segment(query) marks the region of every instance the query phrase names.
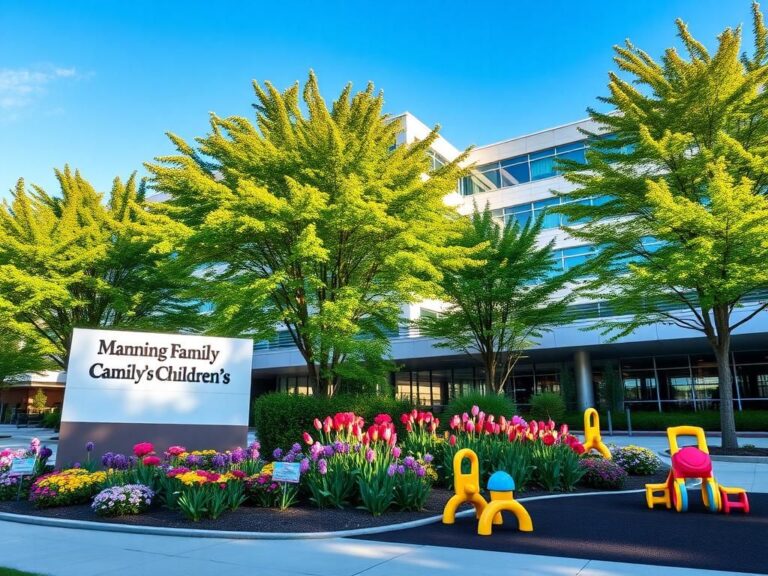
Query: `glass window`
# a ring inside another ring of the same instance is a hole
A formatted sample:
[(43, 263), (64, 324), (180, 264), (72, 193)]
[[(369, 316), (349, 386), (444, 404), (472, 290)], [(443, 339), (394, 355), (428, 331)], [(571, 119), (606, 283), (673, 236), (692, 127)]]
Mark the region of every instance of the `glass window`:
[(513, 186), (519, 184), (525, 183), (530, 181), (530, 175), (528, 162), (512, 164), (501, 163), (501, 177), (503, 186)]
[(563, 154), (570, 151), (579, 150), (583, 150), (585, 147), (585, 143), (582, 139), (582, 141), (578, 141), (566, 144), (556, 146), (555, 150), (558, 155)]
[(571, 160), (582, 164), (586, 163), (585, 150), (583, 148), (579, 150), (575, 150), (561, 154), (559, 152), (557, 156), (558, 159)]
[(521, 227), (526, 225), (530, 220), (532, 218), (533, 212), (530, 204), (526, 204), (519, 206), (505, 209), (505, 223), (509, 221), (516, 221)]
[(549, 148), (530, 153), (528, 156), (531, 161), (542, 158), (550, 157), (555, 155), (555, 148)]
[(560, 215), (547, 210), (547, 207), (559, 205), (561, 199), (557, 198), (549, 198), (549, 199), (538, 201), (533, 204), (534, 212), (534, 216), (538, 217), (544, 212), (544, 218), (542, 228), (545, 229), (559, 228), (561, 219)]
[(552, 177), (556, 175), (554, 163), (554, 157), (550, 157), (532, 161), (530, 166), (531, 170), (531, 180), (537, 180)]
[(493, 189), (501, 187), (501, 176), (500, 171), (497, 166), (496, 168), (488, 169), (483, 171), (479, 173), (479, 177), (485, 180), (489, 188)]

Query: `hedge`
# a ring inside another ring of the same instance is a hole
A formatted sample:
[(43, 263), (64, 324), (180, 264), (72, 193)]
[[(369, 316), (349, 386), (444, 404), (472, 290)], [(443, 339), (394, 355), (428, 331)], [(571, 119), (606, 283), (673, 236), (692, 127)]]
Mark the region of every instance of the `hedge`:
[[(638, 431), (664, 431), (671, 426), (685, 425), (700, 426), (707, 431), (716, 432), (720, 431), (720, 416), (718, 410), (660, 412), (654, 411), (633, 411), (631, 413), (632, 429)], [(768, 431), (768, 410), (744, 410), (743, 412), (734, 411), (737, 431)], [(583, 412), (567, 413), (563, 421), (576, 430), (583, 430)], [(627, 424), (625, 412), (612, 412), (613, 429), (627, 431)], [(604, 435), (608, 430), (607, 412), (599, 409), (600, 425)]]
[(327, 397), (276, 392), (260, 396), (254, 401), (253, 414), (257, 437), (262, 447), (262, 454), (269, 459), (275, 448), (287, 448), (296, 442), (301, 442), (302, 432), (314, 430), (312, 426), (314, 418), (322, 419), (326, 416), (331, 416), (338, 412), (354, 412), (364, 418), (367, 424), (372, 424), (375, 416), (381, 413), (389, 414), (398, 427), (399, 435), (404, 433), (400, 421), (400, 414), (410, 411), (413, 407), (411, 402), (378, 395), (339, 395)]

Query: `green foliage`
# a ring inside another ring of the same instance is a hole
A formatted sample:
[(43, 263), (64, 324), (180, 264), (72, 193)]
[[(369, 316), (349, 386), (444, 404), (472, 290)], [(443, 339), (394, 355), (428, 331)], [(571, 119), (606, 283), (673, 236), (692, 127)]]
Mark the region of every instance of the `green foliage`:
[[(180, 293), (192, 269), (172, 256), (184, 227), (151, 209), (144, 197), (144, 189), (133, 174), (125, 183), (117, 178), (105, 205), (100, 194), (78, 173), (67, 168), (56, 172), (62, 195), (55, 197), (36, 186), (28, 193), (22, 180), (18, 181), (11, 203), (3, 202), (0, 212), (0, 335), (7, 329), (24, 329), (17, 338), (20, 343), (7, 349), (30, 348), (38, 354), (49, 354), (59, 366), (66, 367), (73, 327), (159, 329), (195, 325), (198, 304), (181, 299)], [(0, 340), (0, 349), (7, 350), (4, 335)], [(6, 360), (0, 355), (0, 371)]]
[(302, 432), (313, 430), (312, 425), (315, 418), (323, 418), (339, 412), (352, 412), (363, 417), (368, 424), (372, 424), (374, 417), (380, 413), (388, 413), (394, 422), (399, 425), (401, 414), (410, 411), (412, 406), (409, 402), (384, 396), (364, 395), (340, 395), (329, 397), (280, 393), (270, 393), (255, 399), (253, 410), (257, 436), (261, 444), (263, 453), (269, 455), (278, 447), (284, 448), (301, 441)]
[[(600, 134), (590, 134), (586, 165), (568, 161), (560, 163), (567, 179), (579, 188), (566, 195), (572, 201), (557, 208), (571, 221), (585, 224), (566, 229), (571, 236), (600, 248), (585, 295), (607, 301), (616, 315), (595, 325), (613, 338), (624, 336), (641, 326), (662, 322), (697, 331), (707, 338), (718, 360), (722, 432), (724, 447), (737, 447), (732, 401), (732, 379), (729, 365), (731, 332), (768, 306), (764, 300), (748, 311), (739, 310), (747, 296), (768, 286), (768, 197), (765, 192), (768, 175), (768, 122), (764, 121), (768, 97), (768, 52), (766, 30), (758, 5), (754, 4), (755, 49), (752, 56), (741, 56), (741, 29), (726, 29), (719, 35), (715, 55), (694, 39), (681, 21), (676, 22), (686, 55), (668, 48), (660, 64), (629, 42), (615, 48), (615, 61), (626, 79), (610, 73), (609, 96), (600, 100), (614, 109), (610, 114), (590, 110), (590, 117), (601, 126)], [(595, 197), (602, 202), (578, 202)]]
[(310, 380), (317, 395), (333, 394), (343, 380), (381, 385), (392, 368), (386, 330), (396, 329), (402, 304), (435, 292), (434, 282), (441, 276), (436, 262), (461, 260), (462, 251), (444, 245), (453, 232), (454, 211), (444, 204), (443, 196), (455, 188), (463, 156), (431, 172), (427, 152), (437, 137), (437, 129), (423, 139), (389, 150), (402, 126), (382, 111), (383, 96), (371, 86), (353, 95), (349, 84), (330, 107), (322, 99), (315, 76), (311, 72), (302, 92), (297, 83), (282, 93), (269, 83), (253, 85), (258, 99), (256, 125), (242, 117), (221, 118), (211, 115), (211, 134), (197, 140), (197, 150), (176, 136), (170, 136), (180, 153), (149, 165), (154, 187), (170, 196), (166, 209), (189, 228), (190, 238), (182, 257), (207, 270), (199, 288), (215, 306), (215, 331), (269, 336), (276, 326), (286, 326), (307, 363)]
[(41, 425), (45, 428), (51, 428), (55, 430), (59, 430), (61, 423), (61, 410), (54, 410), (43, 415)]
[(532, 396), (530, 402), (530, 414), (533, 419), (546, 422), (551, 419), (556, 422), (561, 422), (566, 412), (566, 405), (564, 399), (560, 394), (548, 392), (543, 392)]
[[(29, 324), (23, 321), (24, 306), (16, 305), (6, 297), (4, 291), (0, 289), (0, 386), (11, 384), (24, 374), (38, 372), (54, 367), (48, 356), (53, 351), (53, 347)], [(0, 260), (0, 275), (2, 272), (2, 265)]]
[[(708, 431), (714, 432), (720, 430), (720, 416), (718, 412), (713, 410), (657, 412), (654, 406), (654, 410), (631, 411), (631, 421), (633, 430), (654, 431), (664, 431), (671, 426), (686, 425), (699, 426)], [(768, 431), (768, 410), (744, 410), (735, 414), (736, 424), (740, 430), (749, 431)], [(574, 430), (583, 430), (583, 412), (573, 412), (565, 415), (562, 421), (566, 423)], [(622, 412), (612, 412), (613, 430), (627, 430), (626, 413)], [(600, 422), (604, 438), (607, 434), (608, 426), (607, 412), (600, 410)]]
[(538, 246), (538, 236), (543, 222), (542, 217), (521, 227), (516, 221), (503, 228), (493, 219), (489, 206), (480, 213), (475, 205), (474, 213), (466, 221), (461, 235), (451, 241), (454, 246), (468, 251), (472, 256), (471, 260), (462, 262), (447, 261), (443, 264), (442, 297), (448, 304), (448, 308), (438, 315), (422, 318), (418, 325), (425, 334), (440, 339), (438, 346), (462, 351), (474, 359), (480, 358), (485, 371), (486, 385), (490, 391), (501, 392), (522, 352), (553, 325), (564, 322), (564, 314), (572, 296), (554, 297), (570, 278), (570, 274), (553, 276), (552, 242), (543, 246)]
[(580, 466), (580, 458), (572, 449), (565, 445), (557, 444), (549, 446), (542, 443), (534, 443), (532, 449), (532, 460), (535, 464), (533, 471), (533, 480), (547, 491), (572, 491), (577, 483), (583, 477), (583, 470)]
[(495, 394), (485, 394), (481, 392), (472, 392), (467, 394), (453, 398), (446, 407), (443, 413), (440, 415), (443, 426), (447, 426), (451, 418), (457, 414), (470, 413), (473, 406), (477, 405), (481, 410), (487, 414), (492, 414), (498, 417), (502, 415), (509, 418), (516, 413), (516, 407), (514, 402), (507, 396)]
[(42, 389), (38, 389), (33, 398), (32, 403), (32, 407), (34, 410), (39, 412), (45, 409), (47, 405), (47, 396)]

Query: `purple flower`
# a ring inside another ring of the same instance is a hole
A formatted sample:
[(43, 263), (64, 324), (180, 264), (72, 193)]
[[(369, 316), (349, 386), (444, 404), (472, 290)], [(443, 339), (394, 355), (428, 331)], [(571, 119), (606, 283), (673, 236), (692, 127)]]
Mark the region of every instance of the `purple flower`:
[(392, 449), (392, 453), (393, 457), (397, 459), (398, 458), (401, 456), (402, 451), (400, 447), (396, 446), (395, 445)]
[(372, 463), (374, 461), (375, 457), (375, 452), (372, 448), (368, 448), (365, 454), (365, 458), (368, 463)]
[(327, 461), (324, 459), (320, 459), (317, 463), (317, 467), (318, 471), (321, 475), (325, 475), (327, 472)]
[(407, 468), (413, 468), (413, 467), (415, 463), (415, 459), (411, 456), (408, 456), (404, 458), (403, 463)]
[(333, 443), (333, 448), (335, 452), (339, 453), (343, 453), (344, 447), (343, 443), (341, 441), (337, 440)]
[(89, 453), (93, 451), (95, 446), (94, 442), (90, 441), (86, 443), (86, 451)]
[(418, 477), (424, 477), (426, 472), (425, 468), (421, 466), (418, 466), (415, 470), (416, 473)]
[(253, 460), (258, 460), (260, 456), (260, 449), (261, 447), (259, 441), (255, 441), (248, 446), (248, 457)]
[(430, 464), (433, 460), (433, 456), (431, 454), (427, 453), (426, 452), (423, 459), (426, 464)]
[(246, 452), (242, 448), (238, 447), (231, 453), (230, 457), (232, 464), (238, 464), (242, 462), (242, 461), (246, 459)]
[(186, 458), (186, 464), (191, 467), (200, 465), (203, 463), (203, 459), (200, 455), (194, 454), (189, 454)]
[(43, 461), (50, 457), (52, 454), (52, 450), (46, 446), (43, 446), (40, 450), (38, 455), (39, 459), (39, 460)]
[(361, 450), (361, 444), (358, 443), (353, 446), (353, 450), (356, 454), (357, 453)]
[(391, 477), (394, 476), (397, 471), (397, 465), (395, 464), (390, 464), (390, 465), (387, 470), (387, 474)]
[(276, 460), (278, 460), (282, 458), (283, 454), (283, 450), (280, 448), (276, 448), (273, 452), (273, 458)]
[(310, 464), (310, 463), (309, 459), (305, 458), (301, 460), (300, 465), (300, 472), (301, 474), (305, 473), (309, 470)]
[(329, 445), (324, 447), (324, 454), (326, 458), (331, 458), (334, 454), (334, 447)]
[(103, 466), (107, 468), (113, 468), (114, 466), (113, 464), (115, 455), (111, 452), (106, 452), (102, 457), (101, 461)]
[(229, 463), (229, 458), (227, 454), (221, 453), (216, 453), (212, 458), (211, 462), (214, 468), (222, 468), (226, 467)]
[(398, 465), (397, 469), (397, 473), (402, 475), (403, 474), (405, 473), (405, 467), (402, 465)]
[(294, 462), (296, 457), (296, 455), (294, 452), (290, 452), (284, 456), (283, 461), (286, 462)]
[(298, 443), (294, 443), (291, 448), (291, 452), (295, 453), (293, 454), (300, 453), (302, 450), (302, 446)]

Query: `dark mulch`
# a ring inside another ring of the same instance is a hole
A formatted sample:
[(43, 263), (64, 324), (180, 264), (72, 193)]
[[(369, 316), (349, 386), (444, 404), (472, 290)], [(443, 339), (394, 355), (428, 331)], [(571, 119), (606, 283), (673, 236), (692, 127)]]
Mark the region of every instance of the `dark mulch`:
[(368, 536), (360, 539), (392, 542), (589, 559), (739, 572), (768, 573), (768, 556), (766, 550), (766, 535), (768, 527), (768, 494), (750, 493), (751, 514), (745, 515), (738, 510), (729, 515), (708, 513), (702, 506), (698, 489), (689, 492), (689, 511), (684, 513), (658, 508), (652, 511), (647, 508), (643, 494), (606, 494), (594, 497), (531, 501), (524, 504), (533, 519), (534, 531), (530, 533), (518, 532), (515, 518), (508, 515), (503, 526), (495, 526), (491, 537), (477, 536), (477, 522), (472, 518), (458, 518), (455, 525), (432, 524), (415, 529), (403, 530)]
[[(403, 523), (442, 514), (443, 508), (453, 491), (433, 489), (424, 510), (417, 512), (389, 511), (378, 517), (374, 517), (364, 510), (356, 509), (318, 509), (307, 504), (302, 504), (284, 511), (246, 506), (224, 514), (216, 520), (202, 520), (196, 523), (187, 520), (181, 513), (156, 507), (141, 515), (112, 518), (103, 518), (96, 515), (87, 504), (38, 510), (26, 501), (10, 501), (0, 502), (0, 512), (32, 515), (53, 518), (62, 518), (106, 523), (231, 531), (260, 532), (319, 532), (349, 530)], [(643, 488), (646, 483), (663, 482), (667, 473), (665, 469), (653, 476), (630, 476), (623, 489)], [(515, 494), (520, 498), (550, 494), (542, 489), (533, 489)], [(581, 487), (574, 492), (600, 492), (596, 489)]]
[(719, 446), (709, 446), (709, 452), (713, 455), (744, 456), (757, 456), (768, 457), (768, 448), (757, 447), (749, 445), (745, 445), (735, 449), (724, 449)]

